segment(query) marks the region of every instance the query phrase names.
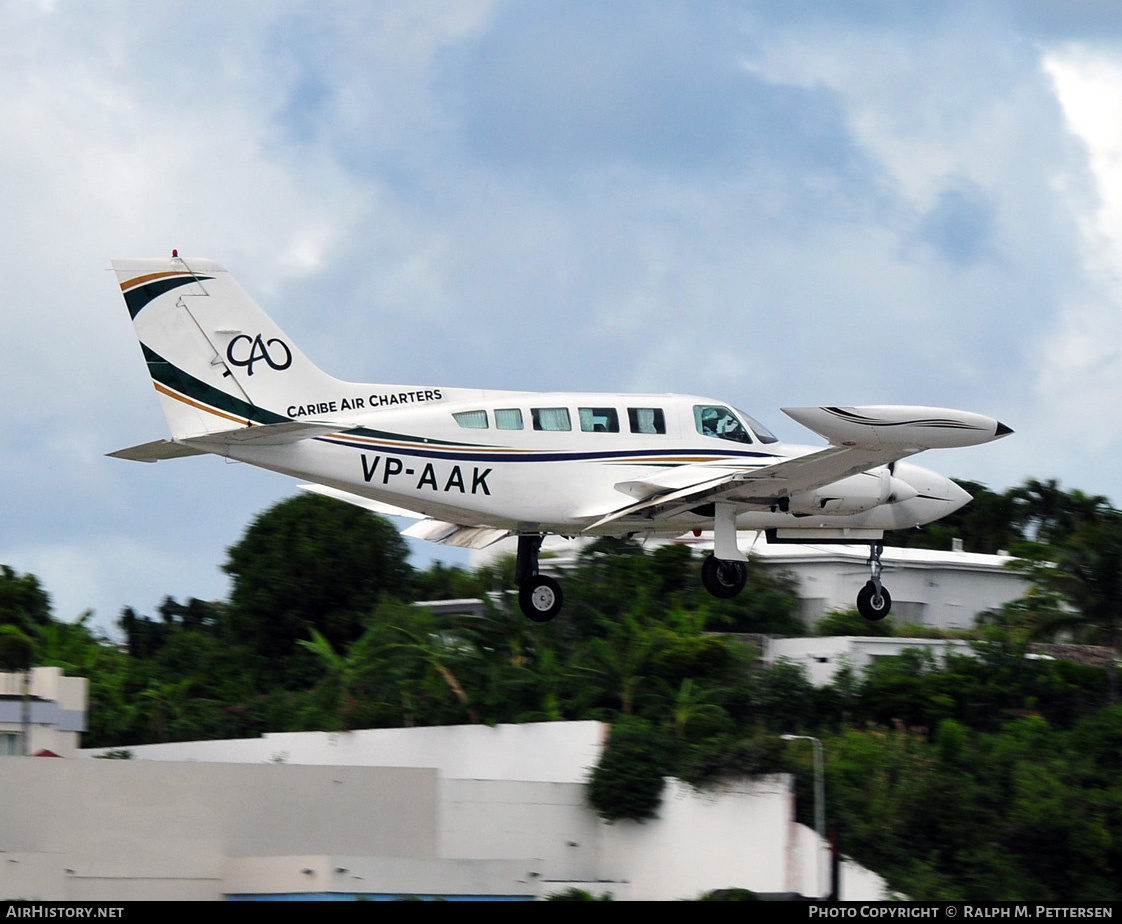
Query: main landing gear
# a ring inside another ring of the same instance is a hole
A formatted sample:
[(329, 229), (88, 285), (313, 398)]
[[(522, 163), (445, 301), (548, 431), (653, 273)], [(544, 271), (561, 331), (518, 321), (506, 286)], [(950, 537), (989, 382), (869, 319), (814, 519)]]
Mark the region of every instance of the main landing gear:
[(881, 557), (883, 550), (883, 543), (877, 542), (870, 545), (870, 555), (868, 561), (871, 577), (858, 594), (856, 602), (859, 613), (868, 621), (879, 621), (889, 614), (891, 607), (891, 596), (880, 580), (882, 568)]
[(747, 578), (747, 558), (739, 549), (737, 542), (736, 520), (737, 510), (732, 504), (717, 501), (714, 505), (714, 554), (707, 556), (702, 565), (702, 584), (710, 594), (720, 599), (729, 599), (739, 594), (744, 588)]
[(720, 599), (729, 599), (738, 595), (744, 588), (747, 578), (747, 567), (743, 562), (722, 560), (710, 555), (703, 560), (701, 576), (703, 585), (711, 595)]
[(525, 616), (536, 622), (549, 622), (562, 610), (563, 596), (559, 582), (550, 577), (538, 573), (538, 556), (544, 536), (540, 534), (523, 534), (518, 536), (518, 543), (515, 580), (519, 588), (519, 606)]

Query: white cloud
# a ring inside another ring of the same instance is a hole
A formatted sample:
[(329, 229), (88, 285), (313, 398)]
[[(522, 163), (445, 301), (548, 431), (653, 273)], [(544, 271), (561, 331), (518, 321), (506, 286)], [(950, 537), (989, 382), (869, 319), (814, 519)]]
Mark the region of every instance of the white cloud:
[[(110, 595), (123, 574), (113, 556), (133, 557), (149, 586), (212, 588), (222, 550), (254, 509), (295, 489), (284, 478), (189, 460), (149, 468), (101, 459), (100, 453), (161, 435), (164, 427), (106, 263), (112, 257), (179, 251), (223, 261), (317, 361), (339, 376), (514, 388), (692, 391), (728, 400), (800, 439), (774, 412), (780, 404), (831, 401), (951, 403), (1006, 417), (1019, 436), (965, 457), (969, 475), (1004, 485), (1031, 473), (1118, 495), (1113, 433), (1091, 399), (1119, 399), (1117, 245), (1122, 234), (1122, 144), (1114, 119), (1095, 116), (1120, 86), (1117, 60), (1093, 40), (1049, 53), (998, 3), (875, 12), (803, 15), (788, 5), (573, 4), (283, 2), (248, 7), (201, 0), (187, 4), (6, 4), (0, 14), (0, 80), (3, 312), (5, 526), (0, 543), (20, 571), (42, 561), (56, 582), (72, 571), (75, 593)], [(128, 544), (98, 541), (114, 503), (126, 509)], [(1078, 440), (1074, 458), (1055, 434)], [(123, 584), (119, 603), (139, 602)]]
[(1048, 53), (1043, 64), (1054, 85), (1071, 133), (1083, 144), (1094, 185), (1082, 215), (1082, 259), (1085, 276), (1082, 288), (1068, 293), (1056, 318), (1054, 330), (1042, 353), (1042, 365), (1037, 383), (1044, 418), (1049, 421), (1052, 437), (1071, 450), (1077, 447), (1095, 453), (1116, 453), (1122, 445), (1122, 302), (1122, 279), (1118, 267), (1118, 254), (1122, 245), (1122, 133), (1116, 120), (1117, 102), (1122, 91), (1122, 54), (1072, 44)]

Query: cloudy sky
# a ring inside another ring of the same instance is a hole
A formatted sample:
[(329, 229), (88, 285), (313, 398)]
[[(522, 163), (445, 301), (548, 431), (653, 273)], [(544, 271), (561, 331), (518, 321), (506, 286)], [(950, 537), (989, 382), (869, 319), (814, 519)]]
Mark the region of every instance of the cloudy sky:
[(287, 478), (205, 457), (148, 465), (106, 459), (104, 453), (167, 433), (109, 266), (110, 258), (181, 253), (222, 261), (320, 365), (344, 379), (544, 390), (679, 391), (711, 395), (750, 411), (790, 441), (814, 440), (775, 409), (784, 404), (912, 403), (960, 407), (1000, 417), (1018, 434), (993, 446), (924, 456), (922, 464), (1002, 490), (1033, 476), (1122, 499), (1122, 15), (1109, 0), (811, 3), (792, 0), (618, 0), (274, 1), (0, 0), (0, 292), (3, 298), (0, 562), (39, 576), (63, 619), (91, 608), (107, 628), (125, 604), (150, 614), (163, 596), (223, 598), (228, 586), (219, 566), (252, 517), (296, 488)]

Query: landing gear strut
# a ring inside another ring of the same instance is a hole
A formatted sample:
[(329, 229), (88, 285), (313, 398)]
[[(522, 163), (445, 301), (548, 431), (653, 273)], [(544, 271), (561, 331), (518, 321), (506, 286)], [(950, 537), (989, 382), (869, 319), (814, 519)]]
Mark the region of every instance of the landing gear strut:
[(520, 534), (518, 540), (515, 580), (519, 588), (519, 606), (525, 616), (536, 622), (549, 622), (562, 610), (563, 596), (560, 584), (552, 578), (538, 573), (538, 556), (544, 536), (540, 534)]
[(720, 599), (729, 599), (739, 594), (744, 588), (747, 578), (747, 558), (737, 545), (736, 508), (732, 503), (718, 501), (714, 505), (714, 553), (705, 559), (702, 566), (702, 583), (710, 594)]
[(883, 587), (880, 579), (882, 570), (881, 555), (883, 551), (883, 542), (871, 543), (868, 564), (870, 568), (871, 578), (858, 594), (856, 604), (860, 614), (869, 621), (879, 621), (889, 614), (891, 607), (891, 597), (887, 589)]

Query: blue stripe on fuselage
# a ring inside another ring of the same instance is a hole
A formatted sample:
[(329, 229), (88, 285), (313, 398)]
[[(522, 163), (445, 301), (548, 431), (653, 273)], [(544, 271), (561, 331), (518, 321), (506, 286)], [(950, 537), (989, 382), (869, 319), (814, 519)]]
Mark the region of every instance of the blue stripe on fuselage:
[[(480, 462), (558, 462), (591, 461), (629, 463), (651, 458), (653, 464), (662, 464), (656, 460), (663, 458), (670, 462), (680, 456), (703, 456), (707, 462), (727, 461), (733, 464), (741, 460), (778, 460), (784, 458), (773, 453), (750, 451), (737, 451), (716, 455), (712, 451), (683, 448), (559, 452), (528, 450), (524, 451), (481, 451), (469, 449), (445, 450), (411, 447), (379, 442), (358, 442), (335, 436), (321, 436), (318, 440), (345, 447), (411, 457)], [(688, 462), (683, 460), (680, 464), (691, 464), (692, 459)]]

